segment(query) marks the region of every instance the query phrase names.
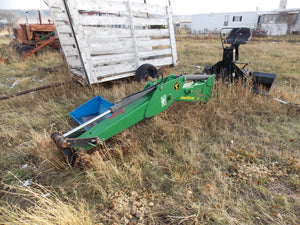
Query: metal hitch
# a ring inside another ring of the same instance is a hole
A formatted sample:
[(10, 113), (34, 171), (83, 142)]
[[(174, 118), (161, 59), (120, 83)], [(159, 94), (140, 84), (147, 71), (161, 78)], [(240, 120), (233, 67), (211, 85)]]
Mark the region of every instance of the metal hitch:
[[(220, 33), (220, 37), (222, 45), (223, 51), (223, 59), (212, 66), (206, 66), (203, 71), (203, 73), (210, 74), (215, 74), (217, 79), (221, 79), (225, 81), (233, 82), (238, 80), (249, 81), (253, 83), (252, 90), (256, 93), (264, 93), (269, 91), (273, 86), (276, 78), (276, 74), (273, 74), (261, 72), (254, 72), (246, 68), (248, 65), (248, 63), (244, 63), (238, 62), (239, 58), (239, 45), (247, 44), (251, 37), (251, 32), (250, 28), (245, 28), (242, 27), (238, 28), (223, 28)], [(244, 64), (241, 68), (237, 65)]]

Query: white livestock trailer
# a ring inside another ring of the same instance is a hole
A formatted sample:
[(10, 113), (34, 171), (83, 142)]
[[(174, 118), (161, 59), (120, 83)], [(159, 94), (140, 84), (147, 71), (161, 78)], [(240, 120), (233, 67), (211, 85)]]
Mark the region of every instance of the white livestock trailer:
[(103, 82), (133, 76), (138, 67), (143, 64), (152, 64), (157, 67), (169, 65), (176, 65), (177, 55), (175, 38), (171, 7), (169, 4), (163, 5), (154, 5), (129, 1), (93, 0), (48, 0), (48, 6), (54, 23), (56, 28), (56, 34), (60, 41), (62, 50), (69, 67), (70, 73), (82, 83), (90, 85), (96, 83)]

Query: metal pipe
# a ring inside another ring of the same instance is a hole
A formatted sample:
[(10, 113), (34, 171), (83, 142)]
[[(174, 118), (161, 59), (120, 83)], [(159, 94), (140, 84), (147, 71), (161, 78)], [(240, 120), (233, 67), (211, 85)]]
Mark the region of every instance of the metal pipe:
[(42, 23), (42, 19), (40, 10), (38, 10), (39, 17), (39, 21), (41, 25)]
[(28, 26), (29, 22), (29, 15), (28, 17), (29, 11), (27, 11), (26, 14), (26, 23)]
[(77, 131), (78, 131), (94, 122), (111, 113), (111, 110), (109, 110), (99, 115), (88, 121), (73, 129), (62, 135), (65, 138), (69, 136)]
[(47, 89), (53, 87), (58, 87), (65, 84), (66, 83), (62, 82), (60, 83), (56, 83), (52, 84), (39, 87), (23, 91), (15, 93), (16, 94), (5, 95), (7, 96), (2, 96), (1, 95), (0, 100), (3, 100), (8, 99), (13, 97), (27, 94), (33, 92), (39, 91), (45, 89)]

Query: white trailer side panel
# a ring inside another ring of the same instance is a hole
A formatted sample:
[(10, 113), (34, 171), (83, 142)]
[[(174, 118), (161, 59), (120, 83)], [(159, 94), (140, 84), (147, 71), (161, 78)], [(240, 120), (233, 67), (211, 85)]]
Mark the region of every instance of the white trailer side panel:
[(60, 42), (71, 72), (86, 83), (90, 84), (132, 76), (137, 68), (144, 63), (150, 63), (156, 66), (172, 65), (176, 66), (177, 56), (176, 46), (171, 7), (167, 5), (152, 5), (141, 3), (134, 3), (129, 0), (123, 2), (107, 0), (48, 0), (49, 8), (56, 27), (56, 32)]

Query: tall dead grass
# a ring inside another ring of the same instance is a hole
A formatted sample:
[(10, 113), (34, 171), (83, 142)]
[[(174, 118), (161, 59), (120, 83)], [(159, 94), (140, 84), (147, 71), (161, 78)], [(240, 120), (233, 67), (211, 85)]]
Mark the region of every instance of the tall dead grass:
[[(35, 187), (28, 187), (16, 186), (6, 187), (6, 189), (12, 191), (4, 192), (6, 196), (12, 194), (19, 198), (22, 205), (18, 203), (12, 205), (2, 200), (0, 202), (0, 223), (3, 224), (65, 224), (96, 224), (96, 217), (95, 213), (84, 200), (76, 197), (72, 200), (66, 196), (66, 193), (61, 193), (60, 196), (56, 193), (44, 187), (37, 184), (31, 184)], [(24, 205), (29, 205), (28, 207), (24, 207)]]
[[(230, 85), (220, 84), (215, 87), (212, 98), (205, 104), (194, 102), (174, 102), (167, 110), (156, 116), (140, 122), (127, 130), (124, 135), (130, 134), (138, 138), (138, 146), (131, 146), (132, 154), (124, 155), (120, 149), (116, 148), (114, 157), (107, 154), (105, 158), (96, 153), (90, 154), (90, 166), (82, 170), (68, 167), (49, 135), (54, 131), (67, 131), (76, 125), (67, 114), (72, 110), (98, 94), (112, 102), (142, 89), (145, 84), (137, 84), (129, 79), (94, 86), (90, 89), (68, 82), (63, 86), (11, 99), (1, 104), (0, 127), (1, 191), (0, 223), (13, 224), (68, 224), (68, 220), (77, 223), (84, 220), (88, 224), (102, 223), (183, 224), (299, 224), (299, 138), (300, 134), (299, 116), (294, 109), (287, 108), (271, 98), (254, 94), (242, 85)], [(288, 101), (298, 100), (299, 71), (294, 63), (282, 59), (272, 43), (253, 43), (241, 47), (241, 61), (252, 61), (251, 68), (262, 71), (279, 73), (277, 83), (271, 94), (276, 97), (283, 97)], [(165, 69), (165, 75), (196, 72), (206, 64), (212, 65), (222, 57), (222, 51), (218, 40), (198, 40), (183, 39), (177, 42), (180, 63), (178, 67)], [(12, 74), (22, 74), (23, 65), (26, 71), (21, 79), (32, 76), (30, 70), (39, 64), (43, 65), (60, 64), (56, 54), (43, 56), (23, 64), (0, 67), (1, 71), (13, 70)], [(68, 75), (62, 70), (48, 74), (40, 74), (46, 81), (69, 81)], [(286, 56), (290, 54), (296, 59), (298, 46), (294, 46), (281, 54)], [(32, 180), (33, 188), (18, 187), (20, 181)], [(10, 193), (6, 188), (8, 184), (12, 185)], [(114, 205), (123, 203), (121, 208)], [(27, 169), (22, 168), (24, 164), (28, 165)], [(49, 191), (50, 197), (45, 196)]]

